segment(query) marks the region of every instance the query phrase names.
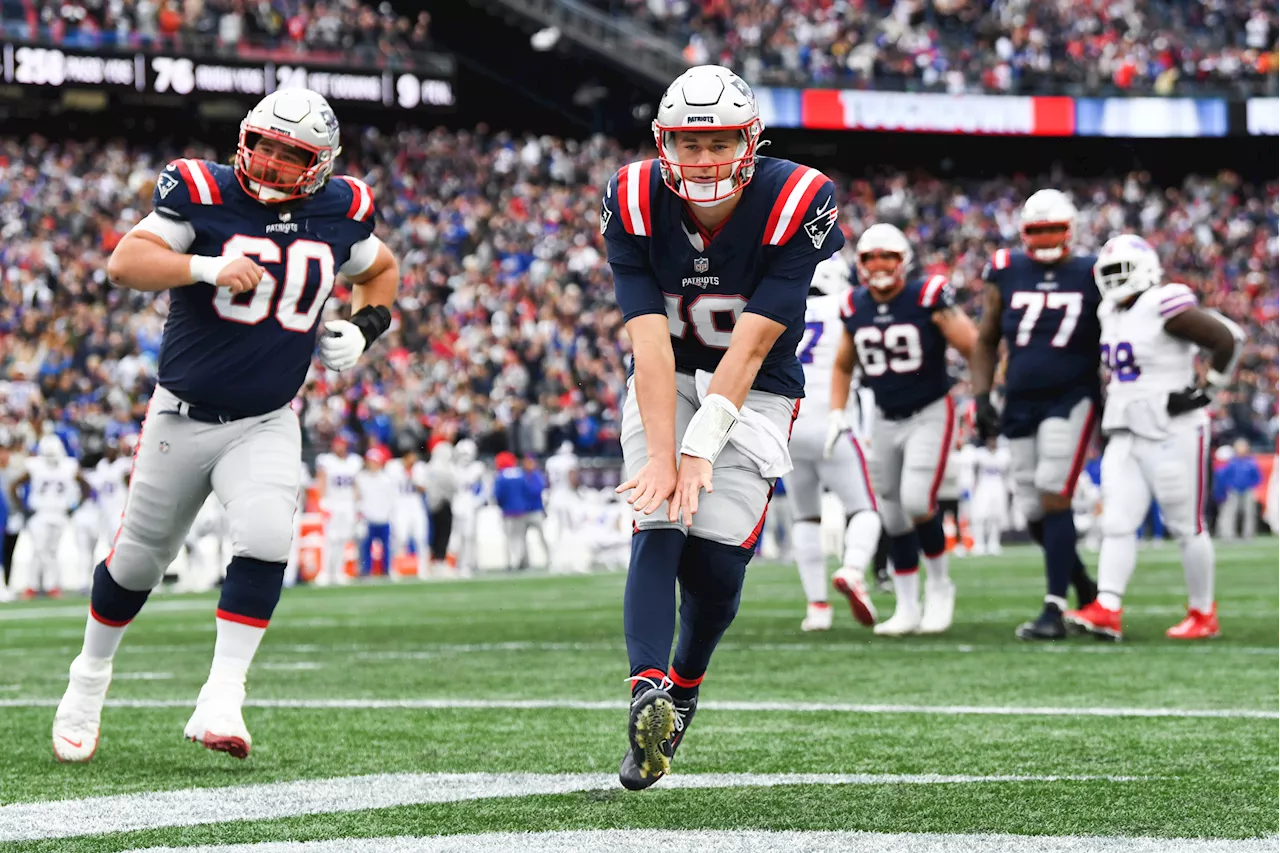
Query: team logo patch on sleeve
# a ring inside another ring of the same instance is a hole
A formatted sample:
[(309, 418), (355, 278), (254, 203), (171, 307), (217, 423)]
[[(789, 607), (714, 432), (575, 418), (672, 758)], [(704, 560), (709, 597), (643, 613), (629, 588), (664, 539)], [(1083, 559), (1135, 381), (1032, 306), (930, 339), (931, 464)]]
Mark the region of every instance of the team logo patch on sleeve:
[(166, 197), (179, 183), (178, 179), (166, 172), (160, 174), (157, 180), (157, 189), (162, 199)]
[(612, 215), (612, 213), (608, 206), (607, 201), (602, 203), (600, 218), (600, 232), (602, 236), (605, 234)]
[(809, 237), (815, 249), (821, 249), (828, 235), (834, 226), (838, 217), (838, 210), (834, 201), (834, 197), (829, 197), (817, 210), (814, 218), (804, 223), (804, 228)]

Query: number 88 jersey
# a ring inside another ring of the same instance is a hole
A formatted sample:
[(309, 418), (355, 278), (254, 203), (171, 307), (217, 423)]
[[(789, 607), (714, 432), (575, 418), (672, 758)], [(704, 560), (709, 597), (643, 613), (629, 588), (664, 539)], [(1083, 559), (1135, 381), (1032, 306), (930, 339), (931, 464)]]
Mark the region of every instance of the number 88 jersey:
[(238, 295), (202, 282), (172, 289), (159, 360), (158, 383), (188, 404), (240, 416), (262, 415), (287, 405), (299, 391), (313, 357), (318, 319), (335, 283), (336, 272), (355, 276), (371, 267), (378, 251), (373, 194), (362, 181), (335, 175), (319, 191), (299, 202), (267, 205), (244, 193), (231, 167), (204, 160), (179, 159), (159, 174), (153, 196), (154, 211), (135, 227), (160, 236), (174, 251), (209, 256), (248, 256), (268, 271), (255, 290)]
[(947, 368), (947, 341), (934, 321), (934, 312), (954, 307), (954, 294), (945, 276), (935, 275), (926, 280), (908, 281), (900, 292), (887, 302), (877, 302), (867, 286), (853, 290), (842, 300), (841, 315), (846, 331), (852, 338), (863, 373), (863, 382), (874, 394), (877, 407), (887, 419), (900, 420), (918, 412), (947, 394), (952, 384)]

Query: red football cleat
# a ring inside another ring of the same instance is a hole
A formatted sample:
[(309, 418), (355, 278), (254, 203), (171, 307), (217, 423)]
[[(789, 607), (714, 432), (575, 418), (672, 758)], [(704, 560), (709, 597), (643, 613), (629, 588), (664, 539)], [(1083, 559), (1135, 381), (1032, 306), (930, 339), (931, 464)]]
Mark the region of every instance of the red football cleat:
[(1198, 611), (1189, 608), (1186, 618), (1166, 632), (1166, 636), (1171, 639), (1190, 640), (1216, 638), (1219, 634), (1219, 626), (1216, 614), (1216, 601), (1208, 612)]
[(1067, 624), (1083, 630), (1101, 639), (1119, 641), (1123, 638), (1122, 627), (1122, 610), (1109, 610), (1095, 600), (1084, 607), (1077, 610), (1066, 611), (1063, 615), (1063, 619)]

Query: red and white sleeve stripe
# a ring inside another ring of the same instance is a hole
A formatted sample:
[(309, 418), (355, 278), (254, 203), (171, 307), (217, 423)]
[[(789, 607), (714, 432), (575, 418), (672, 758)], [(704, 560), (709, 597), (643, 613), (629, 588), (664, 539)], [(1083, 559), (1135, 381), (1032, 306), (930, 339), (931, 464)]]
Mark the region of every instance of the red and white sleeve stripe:
[(994, 255), (991, 262), (992, 268), (998, 270), (1008, 268), (1010, 261), (1011, 253), (1009, 249), (1000, 249)]
[(339, 180), (346, 182), (352, 189), (353, 195), (351, 204), (346, 215), (350, 219), (361, 222), (365, 221), (372, 216), (374, 209), (373, 195), (371, 189), (361, 180), (348, 176), (339, 176)]
[(922, 288), (919, 300), (919, 304), (924, 307), (933, 307), (936, 303), (940, 294), (948, 282), (948, 278), (943, 275), (935, 275), (929, 278)]
[(200, 160), (186, 158), (175, 161), (179, 172), (187, 185), (190, 199), (194, 202), (204, 205), (214, 205), (222, 203), (220, 192), (215, 178), (205, 162)]
[(651, 178), (654, 160), (632, 162), (618, 172), (618, 202), (624, 228), (627, 232), (637, 236), (651, 237), (653, 233), (651, 225)]
[(801, 225), (805, 214), (817, 193), (828, 181), (827, 177), (816, 169), (800, 166), (792, 172), (784, 184), (775, 201), (764, 231), (763, 240), (765, 245), (784, 245)]

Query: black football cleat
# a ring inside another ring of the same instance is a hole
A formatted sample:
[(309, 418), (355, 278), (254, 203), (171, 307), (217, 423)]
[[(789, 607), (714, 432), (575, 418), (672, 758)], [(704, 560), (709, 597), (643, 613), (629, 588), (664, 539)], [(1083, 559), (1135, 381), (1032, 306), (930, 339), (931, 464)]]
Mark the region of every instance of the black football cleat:
[(644, 790), (670, 772), (670, 763), (696, 711), (697, 696), (685, 701), (673, 700), (665, 690), (656, 688), (647, 691), (632, 703), (629, 720), (629, 733), (630, 747), (624, 756), (619, 771), (620, 783), (629, 790)]
[(1023, 623), (1014, 631), (1018, 639), (1026, 641), (1052, 641), (1066, 638), (1067, 632), (1062, 613), (1056, 606), (1046, 605), (1043, 611), (1035, 620)]

